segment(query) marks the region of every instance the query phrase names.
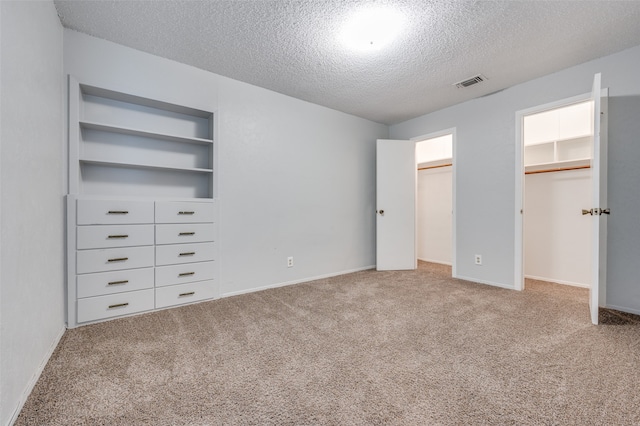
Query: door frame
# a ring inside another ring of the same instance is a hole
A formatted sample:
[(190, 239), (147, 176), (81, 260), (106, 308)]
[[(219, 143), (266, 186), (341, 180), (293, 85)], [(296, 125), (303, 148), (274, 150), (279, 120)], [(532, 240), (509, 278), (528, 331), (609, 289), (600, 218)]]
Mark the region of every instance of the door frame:
[[(515, 207), (514, 211), (515, 241), (514, 252), (515, 256), (514, 275), (514, 289), (519, 291), (524, 290), (524, 211), (525, 207), (524, 192), (524, 136), (523, 132), (524, 128), (523, 123), (524, 117), (529, 115), (563, 107), (573, 104), (591, 100), (592, 96), (592, 92), (588, 92), (575, 96), (562, 99), (541, 105), (517, 111), (516, 116), (515, 160), (516, 164), (515, 171)], [(600, 289), (600, 295), (606, 292), (606, 279)], [(605, 97), (608, 96), (608, 89), (603, 88), (600, 95)], [(602, 307), (605, 303), (605, 298), (599, 299)]]
[[(443, 136), (452, 135), (452, 236), (452, 277), (457, 278), (456, 257), (456, 230), (457, 226), (456, 211), (456, 160), (457, 142), (456, 127), (450, 128), (410, 138), (409, 140), (417, 143)], [(416, 211), (417, 209), (417, 182), (416, 184)], [(417, 213), (416, 215), (416, 222), (417, 220)], [(417, 232), (417, 225), (416, 227), (416, 234)], [(417, 256), (417, 249), (416, 251), (416, 258)]]

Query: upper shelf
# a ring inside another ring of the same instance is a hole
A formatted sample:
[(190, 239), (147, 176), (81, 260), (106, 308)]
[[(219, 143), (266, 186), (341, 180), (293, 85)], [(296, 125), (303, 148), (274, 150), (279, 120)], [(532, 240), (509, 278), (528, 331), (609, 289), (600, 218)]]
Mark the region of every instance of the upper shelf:
[(179, 142), (203, 145), (209, 145), (213, 144), (213, 139), (207, 139), (174, 135), (126, 127), (90, 121), (79, 121), (80, 127), (86, 129), (111, 132), (128, 135), (146, 137), (174, 142)]
[(537, 141), (532, 143), (525, 143), (524, 146), (526, 147), (530, 147), (543, 145), (547, 145), (557, 143), (564, 143), (576, 141), (584, 141), (582, 140), (590, 141), (593, 135), (589, 134), (584, 134), (582, 135), (577, 135), (565, 138), (552, 139), (552, 140)]
[(213, 113), (210, 112), (162, 101), (142, 97), (134, 95), (97, 87), (84, 84), (78, 84), (82, 93), (99, 97), (110, 99), (117, 101), (139, 105), (162, 110), (204, 118), (210, 118)]

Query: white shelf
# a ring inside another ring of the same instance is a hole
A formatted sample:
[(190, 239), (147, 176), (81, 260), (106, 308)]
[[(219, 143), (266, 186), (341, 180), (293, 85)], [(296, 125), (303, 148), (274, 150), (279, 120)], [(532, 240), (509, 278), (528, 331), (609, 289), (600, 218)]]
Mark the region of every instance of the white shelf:
[(569, 138), (563, 139), (558, 139), (543, 141), (538, 141), (530, 143), (525, 144), (524, 146), (527, 147), (545, 145), (547, 144), (552, 145), (556, 143), (559, 143), (575, 141), (579, 141), (583, 139), (589, 138), (591, 137), (590, 133), (585, 135), (577, 135)]
[(591, 164), (591, 158), (584, 158), (582, 159), (576, 159), (561, 161), (557, 161), (537, 164), (525, 166), (525, 172), (531, 172), (551, 170), (560, 169), (583, 168), (589, 167)]
[(153, 132), (145, 130), (119, 126), (103, 123), (87, 121), (79, 121), (80, 127), (86, 129), (110, 132), (133, 136), (138, 136), (173, 142), (179, 142), (203, 145), (210, 145), (214, 143), (212, 139), (197, 138)]
[(210, 118), (211, 112), (171, 103), (139, 96), (98, 87), (85, 84), (79, 84), (80, 89), (83, 94), (109, 99), (125, 103), (133, 104), (166, 111), (203, 118)]
[(97, 159), (81, 158), (80, 161), (81, 164), (93, 164), (102, 166), (117, 167), (128, 168), (149, 169), (162, 170), (186, 172), (205, 173), (213, 173), (213, 169), (195, 168), (176, 167), (169, 165), (158, 165), (137, 163), (116, 161), (109, 161)]

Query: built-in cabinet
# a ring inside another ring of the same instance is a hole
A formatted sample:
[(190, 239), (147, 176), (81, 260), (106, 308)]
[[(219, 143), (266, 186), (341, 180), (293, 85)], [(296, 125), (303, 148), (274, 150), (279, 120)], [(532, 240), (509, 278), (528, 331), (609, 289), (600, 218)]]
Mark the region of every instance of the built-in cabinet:
[(218, 202), (215, 196), (216, 174), (216, 147), (213, 112), (196, 109), (80, 83), (70, 76), (69, 83), (69, 195), (67, 200), (68, 254), (68, 326), (72, 327), (96, 321), (218, 297)]

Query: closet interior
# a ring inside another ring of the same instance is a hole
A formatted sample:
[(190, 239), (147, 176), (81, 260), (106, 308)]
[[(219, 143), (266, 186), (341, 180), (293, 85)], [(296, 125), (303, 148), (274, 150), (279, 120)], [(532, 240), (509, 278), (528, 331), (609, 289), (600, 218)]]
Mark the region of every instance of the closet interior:
[(452, 264), (452, 207), (453, 201), (452, 172), (452, 165), (453, 155), (452, 144), (453, 134), (441, 136), (416, 143), (417, 181), (417, 255), (419, 260), (450, 265)]
[(590, 287), (591, 249), (591, 222), (581, 214), (581, 209), (591, 204), (591, 167), (593, 138), (592, 101), (585, 101), (525, 116), (523, 121), (524, 183), (524, 277), (558, 283), (586, 287)]

